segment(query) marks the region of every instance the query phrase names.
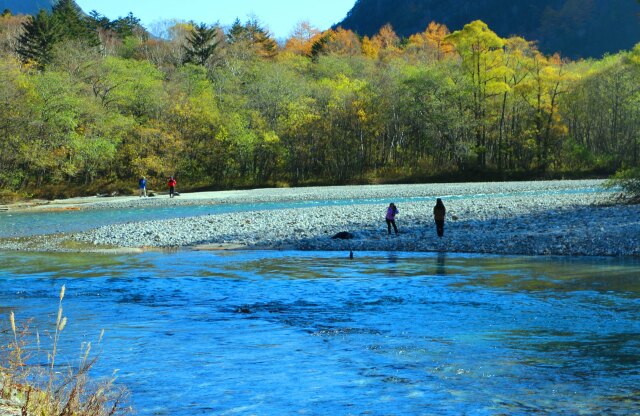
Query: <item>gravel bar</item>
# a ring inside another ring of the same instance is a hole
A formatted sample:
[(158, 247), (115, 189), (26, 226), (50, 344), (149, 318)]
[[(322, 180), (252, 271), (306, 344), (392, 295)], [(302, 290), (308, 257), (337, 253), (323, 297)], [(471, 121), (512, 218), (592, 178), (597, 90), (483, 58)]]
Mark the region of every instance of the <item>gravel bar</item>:
[[(543, 181), (525, 182), (357, 186), (263, 189), (240, 191), (210, 192), (187, 194), (171, 199), (166, 196), (151, 198), (130, 197), (74, 200), (66, 200), (66, 206), (75, 206), (84, 209), (106, 208), (121, 209), (144, 204), (162, 206), (173, 204), (288, 202), (311, 200), (342, 200), (341, 205), (240, 212), (163, 220), (134, 222), (104, 226), (80, 233), (0, 241), (0, 248), (20, 250), (71, 251), (97, 251), (109, 247), (124, 249), (147, 249), (175, 247), (298, 250), (389, 251), (416, 252), (443, 251), (452, 252), (536, 255), (621, 256), (640, 256), (640, 206), (613, 204), (614, 194), (601, 188), (603, 182), (597, 180), (579, 181)], [(436, 197), (442, 198), (447, 209), (444, 238), (437, 238), (432, 212)], [(388, 202), (395, 202), (400, 212), (397, 217), (399, 235), (388, 235), (384, 216)], [(354, 238), (346, 240), (332, 239), (333, 235), (342, 231), (350, 232)], [(361, 199), (384, 200), (363, 204)], [(65, 201), (54, 201), (54, 205)]]

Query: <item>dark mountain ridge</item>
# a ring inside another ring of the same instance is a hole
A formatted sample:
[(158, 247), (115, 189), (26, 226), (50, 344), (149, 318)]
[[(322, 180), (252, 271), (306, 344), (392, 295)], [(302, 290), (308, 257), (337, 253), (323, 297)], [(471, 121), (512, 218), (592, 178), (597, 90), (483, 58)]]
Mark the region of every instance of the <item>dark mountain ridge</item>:
[(575, 58), (600, 57), (606, 53), (613, 53), (630, 48), (640, 41), (640, 4), (634, 0), (424, 0), (358, 0), (344, 20), (337, 25), (354, 31), (361, 35), (373, 36), (385, 24), (390, 23), (398, 35), (406, 37), (425, 30), (430, 21), (446, 24), (451, 31), (458, 30), (473, 20), (482, 20), (501, 37), (517, 35), (538, 43), (540, 50), (548, 54), (559, 52), (564, 56)]
[(21, 14), (27, 14), (34, 15), (38, 13), (40, 9), (51, 10), (53, 5), (58, 1), (56, 0), (0, 0), (0, 13), (5, 10), (10, 10), (14, 15)]

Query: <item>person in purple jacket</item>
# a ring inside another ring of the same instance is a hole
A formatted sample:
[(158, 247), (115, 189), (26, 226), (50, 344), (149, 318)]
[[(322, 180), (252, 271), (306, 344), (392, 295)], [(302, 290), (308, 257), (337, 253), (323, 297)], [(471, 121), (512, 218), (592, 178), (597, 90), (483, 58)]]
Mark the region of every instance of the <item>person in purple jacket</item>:
[(399, 212), (397, 208), (394, 203), (390, 203), (389, 207), (388, 207), (385, 219), (387, 224), (388, 232), (389, 236), (391, 233), (391, 227), (392, 225), (396, 235), (398, 235), (398, 231), (397, 227), (395, 223), (395, 217)]

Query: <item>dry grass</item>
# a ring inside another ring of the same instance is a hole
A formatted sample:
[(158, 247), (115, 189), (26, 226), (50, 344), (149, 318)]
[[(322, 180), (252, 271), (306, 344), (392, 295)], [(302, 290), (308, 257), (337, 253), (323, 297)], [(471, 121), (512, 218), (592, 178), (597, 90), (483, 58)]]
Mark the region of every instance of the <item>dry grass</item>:
[[(60, 292), (55, 328), (51, 333), (52, 345), (50, 351), (41, 352), (40, 335), (38, 331), (32, 332), (27, 322), (22, 328), (18, 326), (13, 311), (9, 315), (12, 339), (7, 346), (0, 347), (0, 409), (3, 404), (14, 412), (8, 414), (50, 416), (106, 416), (131, 414), (131, 408), (126, 405), (127, 391), (115, 384), (115, 373), (110, 379), (97, 382), (89, 378), (89, 372), (96, 362), (97, 356), (91, 355), (92, 343), (83, 344), (77, 364), (62, 371), (56, 365), (60, 338), (67, 324), (67, 319), (63, 314), (62, 302), (65, 294), (65, 285)], [(46, 354), (46, 366), (38, 365), (42, 354)], [(102, 339), (103, 332), (98, 342)]]

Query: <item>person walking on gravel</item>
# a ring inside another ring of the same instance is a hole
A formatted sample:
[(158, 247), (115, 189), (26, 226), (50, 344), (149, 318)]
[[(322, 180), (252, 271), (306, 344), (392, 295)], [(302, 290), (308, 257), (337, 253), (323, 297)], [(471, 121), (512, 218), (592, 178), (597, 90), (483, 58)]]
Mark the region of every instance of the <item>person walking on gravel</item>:
[(168, 181), (169, 190), (169, 194), (170, 198), (173, 198), (175, 193), (175, 186), (177, 185), (177, 181), (172, 177), (170, 177)]
[(436, 204), (433, 210), (434, 216), (437, 232), (438, 237), (443, 237), (444, 233), (444, 226), (446, 213), (446, 209), (441, 199), (437, 198)]
[(396, 235), (398, 235), (398, 231), (397, 227), (395, 223), (395, 216), (400, 212), (397, 208), (394, 203), (390, 203), (389, 208), (388, 206), (387, 211), (385, 219), (387, 224), (388, 232), (389, 236), (391, 233), (391, 227), (392, 225)]

